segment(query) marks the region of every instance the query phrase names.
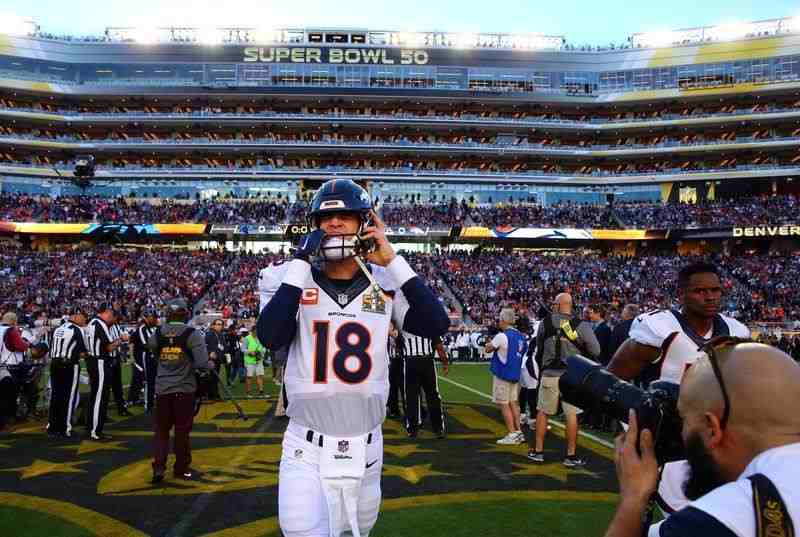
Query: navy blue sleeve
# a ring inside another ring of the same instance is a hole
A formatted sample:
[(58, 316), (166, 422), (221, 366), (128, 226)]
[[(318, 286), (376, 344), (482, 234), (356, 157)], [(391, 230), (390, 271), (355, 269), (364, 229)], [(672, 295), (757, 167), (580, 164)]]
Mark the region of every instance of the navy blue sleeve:
[(682, 509), (669, 516), (659, 527), (659, 537), (695, 537), (701, 535), (704, 537), (736, 537), (736, 534), (714, 517), (703, 511), (694, 507), (689, 506)]
[(409, 309), (405, 316), (403, 330), (415, 335), (431, 339), (441, 336), (446, 333), (450, 325), (450, 320), (444, 308), (436, 296), (424, 283), (420, 277), (415, 276), (402, 285), (401, 289), (409, 304)]
[(264, 347), (273, 351), (289, 345), (295, 336), (297, 328), (297, 323), (296, 319), (302, 294), (302, 289), (288, 284), (281, 284), (277, 291), (261, 312), (257, 321), (257, 336)]

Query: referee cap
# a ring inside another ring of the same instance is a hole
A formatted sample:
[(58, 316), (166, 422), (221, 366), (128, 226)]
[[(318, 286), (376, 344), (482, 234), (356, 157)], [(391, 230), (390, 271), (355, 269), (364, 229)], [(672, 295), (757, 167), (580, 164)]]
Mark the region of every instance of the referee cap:
[(113, 303), (109, 302), (104, 302), (99, 305), (97, 309), (97, 313), (102, 313), (106, 311), (111, 311), (115, 313), (117, 312), (114, 310)]

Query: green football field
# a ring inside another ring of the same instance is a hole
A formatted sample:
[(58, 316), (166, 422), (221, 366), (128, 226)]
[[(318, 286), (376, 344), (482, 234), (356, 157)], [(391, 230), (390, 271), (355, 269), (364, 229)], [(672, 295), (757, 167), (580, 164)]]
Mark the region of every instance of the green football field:
[[(244, 399), (244, 386), (236, 381), (231, 389), (250, 418), (241, 422), (230, 403), (223, 401), (204, 404), (196, 419), (192, 435), (193, 466), (203, 473), (200, 481), (178, 482), (168, 478), (162, 486), (150, 486), (151, 425), (139, 406), (131, 418), (118, 418), (112, 405), (108, 413), (116, 420), (105, 428), (114, 438), (108, 442), (51, 440), (43, 432), (43, 422), (28, 421), (0, 435), (0, 525), (4, 535), (25, 536), (144, 535), (195, 536), (277, 536), (277, 463), (280, 458), (280, 440), (286, 422), (273, 417), (277, 388), (268, 377), (264, 383), (271, 398)], [(581, 438), (578, 452), (590, 461), (584, 469), (567, 469), (560, 463), (564, 448), (561, 428), (555, 423), (546, 441), (546, 464), (534, 465), (525, 458), (527, 446), (498, 446), (494, 441), (504, 434), (499, 413), (488, 398), (491, 381), (486, 365), (454, 365), (448, 377), (439, 379), (448, 419), (448, 438), (438, 441), (428, 429), (415, 439), (406, 438), (399, 421), (387, 420), (384, 427), (385, 457), (382, 482), (383, 499), (380, 516), (371, 537), (408, 536), (578, 536), (602, 534), (613, 512), (617, 490), (608, 438)], [(126, 385), (131, 374), (127, 366), (123, 376)]]

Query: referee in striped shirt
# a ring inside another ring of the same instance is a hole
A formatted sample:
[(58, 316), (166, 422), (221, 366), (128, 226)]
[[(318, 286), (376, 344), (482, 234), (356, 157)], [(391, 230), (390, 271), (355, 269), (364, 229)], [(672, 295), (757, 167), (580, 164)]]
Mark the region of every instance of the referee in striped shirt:
[(48, 435), (55, 437), (72, 438), (72, 416), (75, 406), (79, 388), (80, 368), (80, 358), (88, 353), (83, 330), (87, 323), (87, 316), (80, 308), (72, 309), (69, 319), (55, 330), (52, 336), (50, 355), (51, 359), (50, 370), (51, 390), (52, 388), (47, 429)]
[(416, 437), (421, 420), (420, 399), (420, 388), (425, 392), (428, 412), (434, 432), (439, 439), (444, 438), (446, 433), (445, 422), (438, 385), (438, 379), (434, 362), (434, 350), (443, 363), (443, 375), (447, 375), (449, 371), (449, 361), (440, 338), (431, 340), (402, 331), (397, 343), (403, 345), (404, 364), (403, 368), (405, 400), (405, 425), (409, 437)]
[(89, 416), (87, 422), (90, 440), (100, 440), (111, 439), (110, 435), (103, 433), (107, 410), (113, 354), (122, 343), (124, 339), (114, 339), (111, 328), (117, 316), (112, 304), (104, 303), (98, 307), (97, 314), (88, 324), (87, 331), (89, 354), (86, 360), (87, 370), (89, 374), (91, 391), (88, 408)]

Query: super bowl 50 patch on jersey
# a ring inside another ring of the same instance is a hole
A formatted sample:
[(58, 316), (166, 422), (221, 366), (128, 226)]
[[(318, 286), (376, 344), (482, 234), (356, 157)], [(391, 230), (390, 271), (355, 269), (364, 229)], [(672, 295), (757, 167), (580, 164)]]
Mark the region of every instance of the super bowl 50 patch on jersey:
[(386, 314), (386, 303), (381, 291), (373, 291), (364, 293), (362, 299), (362, 311), (379, 314)]

